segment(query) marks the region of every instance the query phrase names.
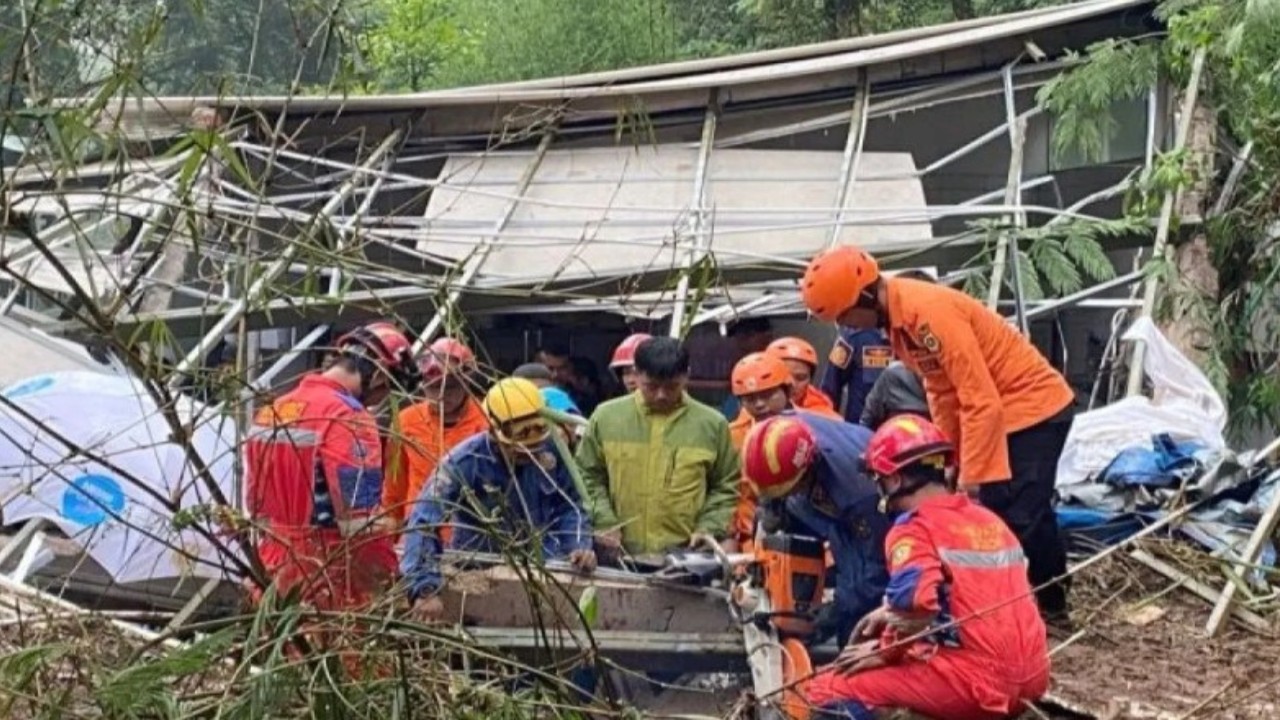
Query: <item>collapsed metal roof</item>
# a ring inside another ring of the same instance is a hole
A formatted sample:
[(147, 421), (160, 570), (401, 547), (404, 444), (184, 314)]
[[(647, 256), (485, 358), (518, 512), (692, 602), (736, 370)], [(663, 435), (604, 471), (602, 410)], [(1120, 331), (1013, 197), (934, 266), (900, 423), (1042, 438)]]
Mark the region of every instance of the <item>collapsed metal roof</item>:
[[(1068, 207), (1031, 205), (1022, 194), (1053, 177), (1028, 177), (1012, 166), (1010, 186), (949, 203), (929, 202), (921, 181), (986, 144), (1022, 147), (1018, 129), (1041, 112), (1025, 100), (1073, 60), (1064, 52), (1100, 39), (1147, 31), (1150, 3), (1139, 0), (1092, 0), (1072, 5), (784, 50), (586, 75), (410, 95), (358, 97), (155, 98), (122, 100), (103, 122), (129, 140), (167, 138), (218, 109), (232, 149), (254, 177), (207, 156), (193, 178), (186, 164), (192, 149), (169, 152), (160, 163), (132, 162), (104, 188), (97, 179), (62, 188), (27, 170), (17, 208), (63, 220), (125, 214), (136, 220), (110, 250), (70, 233), (75, 251), (109, 256), (114, 287), (138, 288), (116, 323), (122, 333), (149, 322), (163, 322), (177, 335), (205, 335), (186, 360), (192, 363), (243, 316), (252, 328), (357, 319), (392, 309), (409, 316), (431, 315), (421, 339), (440, 331), (455, 305), (470, 313), (599, 297), (622, 308), (645, 291), (666, 293), (675, 323), (699, 314), (691, 277), (709, 264), (722, 284), (794, 279), (802, 260), (828, 245), (857, 242), (880, 254), (911, 251), (910, 264), (955, 265), (938, 253), (982, 239), (979, 233), (935, 237), (936, 222), (948, 218), (1003, 217), (1049, 219), (1086, 217), (1091, 204), (1116, 195), (1118, 184)], [(948, 104), (978, 98), (1003, 108), (1003, 121), (920, 168), (911, 152), (869, 152), (865, 145), (868, 120), (928, 109), (945, 118)], [(842, 140), (818, 151), (792, 139), (835, 132)], [(648, 130), (628, 134), (646, 139), (619, 142), (620, 126), (630, 122)], [(121, 203), (121, 187), (130, 182), (145, 189)], [(252, 268), (253, 284), (242, 285), (245, 267)]]

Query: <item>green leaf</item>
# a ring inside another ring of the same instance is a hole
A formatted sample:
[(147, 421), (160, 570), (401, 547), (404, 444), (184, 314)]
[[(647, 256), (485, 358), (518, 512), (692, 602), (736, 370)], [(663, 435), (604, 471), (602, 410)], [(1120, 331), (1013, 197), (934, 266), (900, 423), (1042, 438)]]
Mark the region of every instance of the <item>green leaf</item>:
[(1063, 239), (1063, 249), (1067, 256), (1080, 268), (1084, 275), (1095, 281), (1111, 280), (1115, 275), (1115, 270), (1102, 245), (1088, 228), (1082, 228), (1073, 223), (1067, 229)]
[(1034, 263), (1025, 250), (1019, 250), (1016, 256), (1019, 264), (1024, 300), (1039, 300), (1044, 299), (1045, 295)]
[(1080, 274), (1076, 267), (1065, 253), (1057, 240), (1050, 238), (1043, 238), (1030, 244), (1027, 253), (1039, 274), (1048, 286), (1058, 295), (1078, 291), (1082, 286)]
[(599, 612), (597, 591), (595, 585), (587, 587), (578, 600), (578, 607), (583, 617), (588, 629), (593, 629), (596, 624)]

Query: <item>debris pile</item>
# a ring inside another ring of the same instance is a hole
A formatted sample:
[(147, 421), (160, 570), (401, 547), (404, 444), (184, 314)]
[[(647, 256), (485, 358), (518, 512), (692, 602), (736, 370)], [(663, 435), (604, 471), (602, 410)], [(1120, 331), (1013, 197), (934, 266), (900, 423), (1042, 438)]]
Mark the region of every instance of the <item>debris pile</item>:
[(1263, 627), (1246, 626), (1242, 621), (1233, 622), (1216, 637), (1208, 637), (1205, 628), (1212, 604), (1191, 588), (1220, 586), (1223, 564), (1188, 544), (1169, 540), (1144, 540), (1128, 553), (1119, 553), (1074, 576), (1075, 633), (1055, 643), (1053, 695), (1094, 717), (1116, 720), (1120, 718), (1258, 720), (1280, 716), (1280, 644), (1266, 627), (1276, 627), (1280, 619), (1280, 604), (1254, 601), (1251, 609), (1268, 624)]

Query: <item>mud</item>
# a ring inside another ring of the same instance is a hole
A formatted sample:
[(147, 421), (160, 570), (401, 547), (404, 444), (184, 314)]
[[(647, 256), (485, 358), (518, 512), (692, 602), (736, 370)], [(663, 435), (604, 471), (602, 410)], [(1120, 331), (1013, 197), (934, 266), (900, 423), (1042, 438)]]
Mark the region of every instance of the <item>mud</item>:
[(1084, 635), (1055, 653), (1052, 693), (1102, 719), (1117, 720), (1123, 718), (1249, 720), (1280, 717), (1280, 642), (1233, 626), (1211, 641), (1203, 633), (1211, 608), (1205, 601), (1177, 588), (1150, 599), (1170, 587), (1173, 582), (1128, 559), (1105, 563), (1079, 577), (1073, 590), (1073, 620)]

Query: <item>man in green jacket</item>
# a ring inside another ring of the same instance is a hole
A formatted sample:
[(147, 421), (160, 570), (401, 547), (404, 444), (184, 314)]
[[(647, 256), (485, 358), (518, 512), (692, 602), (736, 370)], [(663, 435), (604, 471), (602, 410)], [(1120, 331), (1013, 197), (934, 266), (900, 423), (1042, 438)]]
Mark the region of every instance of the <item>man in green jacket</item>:
[(737, 495), (740, 461), (732, 446), (727, 421), (718, 411), (693, 399), (686, 392), (690, 354), (675, 338), (655, 337), (640, 344), (634, 360), (638, 384), (636, 393), (601, 404), (594, 413), (576, 455), (591, 503), (598, 544), (606, 557), (621, 544), (631, 554), (644, 555), (688, 545), (695, 534), (705, 534), (720, 539), (726, 538)]

